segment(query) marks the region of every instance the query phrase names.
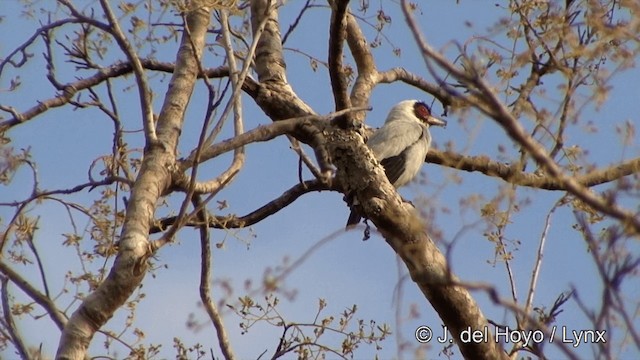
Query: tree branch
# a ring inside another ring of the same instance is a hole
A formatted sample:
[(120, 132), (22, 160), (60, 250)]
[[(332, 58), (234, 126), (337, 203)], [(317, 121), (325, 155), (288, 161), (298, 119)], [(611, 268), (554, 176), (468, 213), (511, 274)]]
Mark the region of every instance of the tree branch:
[[(0, 61), (0, 76), (3, 72), (4, 68), (7, 64), (10, 64), (17, 68), (25, 64), (32, 55), (27, 52), (27, 48), (34, 43), (34, 42), (39, 36), (48, 32), (54, 29), (70, 23), (77, 23), (82, 22), (78, 19), (63, 19), (61, 20), (55, 21), (48, 24), (44, 25), (36, 30), (33, 35), (10, 53), (5, 56), (5, 58)], [(18, 53), (22, 54), (22, 58), (17, 62), (12, 59)]]
[(257, 30), (262, 22), (266, 21), (264, 31), (258, 39), (255, 63), (259, 81), (262, 83), (287, 83), (286, 74), (286, 65), (282, 53), (282, 48), (277, 9), (270, 0), (257, 0), (251, 2), (251, 23), (254, 34), (254, 38), (258, 38), (257, 34)]
[(16, 349), (18, 354), (24, 359), (29, 359), (29, 354), (28, 349), (26, 345), (23, 341), (23, 337), (19, 332), (14, 321), (10, 305), (8, 286), (9, 279), (3, 276), (0, 276), (0, 298), (2, 305), (2, 311), (4, 315), (5, 323), (10, 339), (5, 339), (11, 341)]
[(63, 330), (56, 357), (60, 359), (81, 359), (85, 357), (90, 342), (96, 331), (110, 319), (118, 308), (122, 306), (143, 280), (147, 270), (147, 259), (153, 254), (148, 238), (151, 222), (159, 199), (171, 182), (169, 167), (174, 166), (178, 139), (183, 124), (185, 111), (194, 88), (198, 72), (197, 60), (204, 46), (206, 33), (210, 17), (210, 9), (202, 7), (187, 13), (186, 25), (190, 31), (190, 35), (183, 33), (181, 44), (176, 60), (176, 69), (180, 70), (173, 74), (158, 120), (157, 131), (158, 140), (161, 146), (151, 146), (147, 148), (138, 176), (132, 190), (123, 225), (117, 257), (111, 270), (103, 282), (90, 294), (85, 298), (69, 320)]
[(331, 2), (332, 6), (329, 37), (328, 56), (329, 72), (336, 110), (340, 110), (351, 107), (351, 102), (347, 94), (347, 80), (344, 72), (343, 57), (343, 46), (345, 39), (346, 33), (345, 29), (346, 25), (346, 18), (348, 10), (348, 0), (336, 0)]
[[(450, 151), (439, 151), (435, 149), (430, 149), (426, 157), (427, 162), (461, 170), (471, 172), (480, 172), (486, 175), (500, 178), (506, 182), (516, 185), (548, 190), (557, 190), (568, 191), (566, 185), (553, 176), (541, 174), (523, 172), (520, 166), (501, 163), (492, 160), (486, 156), (466, 156)], [(613, 165), (602, 169), (592, 170), (587, 173), (579, 175), (572, 175), (573, 179), (582, 186), (587, 188), (617, 180), (629, 175), (635, 174), (640, 172), (640, 158), (636, 158), (617, 165)]]
[[(233, 360), (235, 357), (229, 341), (228, 335), (221, 316), (211, 295), (212, 268), (211, 261), (211, 242), (209, 228), (205, 225), (209, 223), (207, 210), (203, 208), (198, 213), (198, 220), (201, 225), (199, 225), (201, 249), (201, 259), (200, 296), (207, 313), (216, 330), (216, 333), (221, 351), (226, 360)], [(200, 207), (201, 201), (198, 195), (195, 195), (193, 203), (195, 208)]]
[[(78, 92), (88, 89), (112, 78), (119, 77), (130, 73), (134, 70), (132, 64), (128, 62), (118, 62), (108, 67), (101, 69), (91, 76), (74, 82), (68, 83), (63, 86), (62, 94), (45, 100), (39, 100), (37, 105), (21, 113), (14, 110), (10, 111), (5, 107), (5, 111), (12, 113), (13, 117), (0, 123), (0, 134), (15, 126), (32, 119), (50, 109), (66, 105)], [(150, 59), (141, 59), (142, 66), (147, 69), (170, 73), (174, 73), (176, 65), (171, 63), (161, 62)], [(210, 78), (216, 78), (228, 76), (228, 67), (224, 66), (221, 67), (206, 69), (204, 74), (199, 74), (198, 77), (206, 76)], [(258, 86), (255, 81), (247, 77), (242, 86), (243, 90), (253, 97), (257, 97)]]
[[(273, 121), (277, 121), (293, 117), (298, 117), (315, 114), (312, 108), (301, 100), (286, 81), (286, 67), (282, 53), (282, 47), (278, 19), (277, 7), (270, 6), (271, 0), (256, 0), (251, 2), (251, 21), (254, 35), (262, 21), (266, 21), (265, 29), (257, 44), (255, 62), (260, 84), (256, 93), (253, 97), (256, 103)], [(332, 170), (330, 158), (323, 146), (314, 147), (315, 156), (326, 182), (330, 177)], [(291, 134), (302, 142), (309, 143), (296, 134)]]
[(6, 276), (9, 280), (17, 286), (34, 301), (45, 309), (51, 319), (60, 330), (62, 330), (67, 322), (67, 320), (63, 313), (59, 310), (51, 299), (37, 289), (32, 286), (31, 283), (24, 278), (7, 264), (4, 261), (0, 261), (0, 272)]
[(439, 85), (431, 83), (419, 76), (410, 72), (403, 68), (398, 67), (382, 72), (378, 73), (377, 81), (380, 83), (390, 83), (400, 81), (415, 87), (432, 95), (438, 99), (442, 104), (445, 110), (455, 102), (456, 102), (456, 98), (443, 87)]
[[(328, 185), (317, 180), (310, 180), (295, 185), (281, 195), (277, 198), (248, 214), (240, 217), (233, 215), (209, 217), (208, 227), (221, 229), (240, 228), (253, 225), (276, 213), (292, 203), (301, 196), (310, 192), (317, 191), (340, 191), (337, 187)], [(150, 233), (157, 233), (162, 231), (173, 224), (177, 220), (176, 217), (167, 217), (156, 222), (156, 224), (150, 229)], [(196, 226), (203, 225), (199, 222), (191, 222), (184, 225), (187, 226)]]
[(429, 59), (448, 72), (456, 79), (469, 86), (478, 98), (480, 102), (472, 104), (503, 127), (508, 136), (516, 143), (520, 145), (549, 175), (555, 178), (570, 193), (594, 209), (619, 220), (624, 226), (632, 229), (636, 233), (640, 233), (640, 219), (636, 218), (635, 214), (616, 205), (609, 200), (597, 195), (591, 190), (585, 187), (570, 176), (566, 175), (555, 161), (550, 158), (543, 146), (526, 133), (525, 129), (513, 116), (506, 107), (497, 97), (485, 80), (474, 72), (467, 74), (456, 67), (440, 54), (428, 45), (420, 32), (406, 0), (402, 0), (405, 17), (426, 61)]
[[(458, 279), (451, 273), (444, 256), (430, 238), (418, 213), (411, 205), (404, 203), (387, 178), (380, 164), (375, 160), (369, 148), (352, 132), (336, 132), (329, 135), (329, 149), (337, 169), (336, 178), (343, 186), (343, 192), (349, 197), (354, 197), (358, 199), (363, 214), (374, 223), (387, 242), (405, 263), (412, 279), (435, 309), (454, 337), (459, 339), (460, 332), (467, 329), (485, 331), (488, 324), (480, 309), (465, 287), (453, 285)], [(479, 343), (458, 343), (461, 351), (466, 358), (483, 359), (504, 359), (504, 351), (493, 341)]]
[[(239, 147), (255, 142), (262, 142), (270, 140), (278, 136), (286, 134), (296, 135), (296, 138), (302, 138), (303, 142), (311, 146), (315, 146), (319, 145), (318, 140), (314, 140), (328, 125), (328, 121), (332, 120), (345, 114), (352, 112), (369, 110), (371, 108), (358, 107), (343, 110), (323, 116), (315, 115), (311, 115), (282, 120), (266, 125), (261, 125), (254, 129), (213, 145), (203, 150), (200, 156), (200, 161), (203, 162)], [(194, 160), (193, 155), (178, 162), (178, 171), (182, 172), (194, 165)]]
[[(350, 98), (352, 103), (356, 106), (366, 106), (369, 101), (370, 95), (375, 85), (377, 75), (377, 71), (374, 59), (369, 45), (363, 33), (354, 16), (347, 14), (346, 21), (347, 42), (351, 53), (356, 64), (357, 72), (357, 76), (351, 91)], [(354, 115), (354, 120), (360, 121), (364, 121), (366, 114), (362, 112)]]
[(145, 140), (148, 146), (157, 141), (157, 137), (154, 123), (153, 112), (151, 101), (151, 93), (147, 78), (139, 58), (136, 52), (133, 48), (120, 28), (119, 23), (112, 11), (107, 0), (100, 0), (101, 6), (110, 24), (109, 31), (129, 60), (132, 63), (140, 99), (140, 106), (142, 113), (142, 118), (145, 135)]

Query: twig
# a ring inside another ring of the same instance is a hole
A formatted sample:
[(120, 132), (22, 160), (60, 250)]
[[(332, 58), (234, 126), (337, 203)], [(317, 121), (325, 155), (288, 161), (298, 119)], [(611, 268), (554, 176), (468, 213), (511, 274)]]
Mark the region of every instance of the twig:
[[(315, 191), (339, 191), (337, 188), (329, 186), (317, 180), (310, 180), (295, 185), (273, 200), (254, 211), (246, 215), (238, 217), (234, 215), (224, 216), (217, 216), (210, 218), (208, 226), (214, 228), (223, 229), (236, 228), (240, 228), (252, 225), (262, 220), (284, 208), (303, 195)], [(175, 216), (171, 216), (157, 221), (155, 225), (150, 229), (150, 233), (156, 233), (162, 231), (173, 224), (177, 220)], [(197, 226), (201, 224), (189, 222), (184, 226)]]
[[(82, 21), (79, 19), (65, 19), (61, 20), (58, 20), (43, 26), (37, 29), (32, 36), (10, 53), (5, 56), (0, 63), (0, 74), (2, 74), (4, 67), (8, 64), (10, 64), (17, 68), (23, 66), (33, 54), (27, 53), (27, 48), (42, 34), (54, 29), (70, 23), (78, 23)], [(12, 59), (18, 53), (22, 54), (22, 58), (17, 62)]]
[(100, 3), (107, 18), (110, 24), (110, 32), (124, 53), (132, 64), (134, 73), (136, 78), (137, 88), (139, 92), (143, 123), (147, 145), (155, 144), (158, 141), (156, 133), (153, 115), (153, 111), (151, 97), (151, 92), (147, 78), (140, 60), (135, 50), (131, 45), (122, 31), (118, 22), (110, 7), (108, 0), (100, 0)]
[(473, 92), (480, 100), (474, 103), (478, 109), (496, 121), (513, 141), (523, 147), (543, 169), (565, 187), (567, 191), (594, 209), (619, 220), (623, 225), (636, 233), (640, 233), (640, 220), (631, 212), (621, 208), (603, 197), (597, 195), (591, 190), (583, 186), (571, 177), (565, 174), (557, 163), (549, 157), (543, 146), (530, 136), (499, 99), (483, 78), (472, 72), (468, 74), (458, 69), (439, 53), (428, 45), (419, 30), (406, 0), (402, 0), (403, 8), (407, 22), (425, 58), (433, 60), (437, 65), (452, 74), (454, 78), (466, 84), (470, 85), (469, 90)]
[(54, 302), (48, 297), (32, 286), (31, 283), (24, 278), (18, 273), (6, 264), (4, 261), (0, 260), (0, 272), (4, 275), (34, 301), (45, 309), (46, 312), (54, 323), (55, 323), (59, 330), (62, 330), (67, 321), (62, 312), (58, 310)]
[(4, 322), (10, 336), (10, 340), (13, 344), (21, 358), (28, 359), (29, 355), (27, 347), (23, 341), (23, 337), (18, 331), (11, 312), (8, 288), (9, 278), (0, 275), (2, 308), (5, 320)]
[[(542, 264), (543, 256), (548, 233), (551, 223), (551, 218), (557, 207), (561, 205), (564, 199), (564, 198), (556, 202), (546, 217), (543, 231), (540, 238), (536, 255), (536, 261), (533, 268), (530, 281), (527, 298), (525, 303), (524, 312), (528, 314), (531, 312), (533, 301)], [(518, 328), (527, 329), (526, 318), (522, 318), (522, 322)]]
[(397, 81), (401, 81), (409, 85), (413, 86), (430, 94), (437, 98), (442, 104), (445, 109), (452, 104), (456, 100), (451, 93), (447, 92), (446, 88), (436, 84), (427, 81), (423, 78), (406, 70), (406, 69), (397, 67), (389, 70), (378, 73), (377, 81), (380, 83), (391, 83)]
[[(211, 263), (211, 242), (209, 228), (205, 225), (201, 225), (199, 229), (200, 234), (201, 256), (200, 297), (208, 315), (216, 330), (219, 345), (223, 355), (228, 360), (235, 359), (223, 321), (215, 303), (212, 298), (211, 293), (212, 266)], [(198, 220), (203, 224), (208, 224), (208, 215), (206, 209), (203, 209), (198, 212)], [(193, 201), (193, 205), (197, 208), (201, 207), (201, 201), (199, 195), (195, 195)]]
[[(300, 159), (301, 163), (304, 163), (316, 179), (320, 180), (324, 179), (323, 178), (322, 174), (318, 168), (312, 161), (310, 157), (306, 154), (300, 145), (299, 141), (291, 136), (288, 136), (289, 142), (290, 140), (292, 150), (297, 153)], [(302, 176), (303, 175), (299, 174), (300, 182), (302, 182)], [(298, 170), (301, 172), (301, 169)]]
[(309, 6), (312, 0), (306, 0), (305, 4), (298, 15), (294, 21), (289, 27), (287, 31), (283, 37), (281, 43), (283, 45), (285, 44), (287, 40), (289, 35), (293, 32), (298, 25), (305, 12), (311, 7)]
[[(32, 119), (50, 109), (66, 105), (78, 92), (97, 85), (109, 79), (125, 75), (133, 71), (133, 67), (131, 63), (127, 62), (117, 62), (112, 65), (104, 68), (98, 71), (93, 75), (64, 85), (60, 95), (48, 99), (38, 100), (36, 105), (21, 113), (13, 108), (5, 106), (0, 106), (0, 109), (9, 112), (13, 117), (0, 123), (0, 134), (4, 132), (12, 127)], [(145, 68), (151, 70), (173, 73), (175, 69), (175, 64), (167, 63), (149, 59), (141, 59), (140, 61)], [(220, 77), (228, 75), (228, 67), (208, 68), (204, 73), (206, 77)], [(249, 78), (245, 78), (243, 85), (243, 89), (252, 96), (256, 96), (256, 82)]]

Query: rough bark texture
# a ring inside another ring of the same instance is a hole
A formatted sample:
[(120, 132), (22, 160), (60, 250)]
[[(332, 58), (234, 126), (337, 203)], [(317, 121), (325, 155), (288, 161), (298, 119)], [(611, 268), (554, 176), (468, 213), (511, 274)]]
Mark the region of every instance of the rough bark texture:
[[(488, 324), (486, 319), (466, 288), (455, 285), (459, 281), (450, 271), (444, 256), (425, 232), (425, 227), (416, 211), (411, 205), (403, 203), (366, 146), (358, 138), (344, 132), (337, 132), (330, 139), (330, 152), (338, 169), (336, 177), (343, 185), (346, 192), (355, 192), (362, 205), (363, 212), (374, 223), (387, 242), (405, 263), (413, 280), (439, 315), (455, 339), (460, 338), (460, 332), (466, 329), (486, 331)], [(478, 342), (458, 343), (461, 353), (468, 359), (497, 359), (506, 358), (506, 354), (496, 342), (491, 340), (487, 342)]]
[(176, 157), (176, 148), (183, 123), (184, 113), (191, 96), (197, 75), (197, 65), (193, 50), (195, 46), (197, 52), (201, 53), (211, 13), (205, 9), (200, 9), (187, 14), (188, 32), (184, 32), (177, 58), (176, 70), (172, 78), (157, 124), (158, 142), (150, 142), (148, 138), (143, 162), (131, 194), (121, 235), (118, 255), (108, 276), (94, 292), (87, 296), (66, 324), (61, 337), (57, 354), (57, 359), (83, 359), (95, 332), (109, 320), (117, 309), (122, 306), (133, 292), (141, 283), (146, 273), (147, 260), (151, 253), (148, 236), (156, 206), (161, 195), (171, 182), (169, 169), (175, 165)]
[[(449, 271), (445, 258), (428, 236), (418, 215), (412, 207), (404, 204), (392, 185), (387, 180), (383, 170), (364, 143), (364, 138), (355, 130), (343, 130), (337, 126), (332, 129), (328, 128), (323, 132), (322, 143), (315, 141), (310, 143), (307, 139), (300, 139), (315, 148), (316, 152), (326, 153), (337, 170), (335, 179), (346, 195), (357, 197), (362, 207), (362, 211), (377, 227), (394, 250), (402, 259), (408, 268), (412, 278), (438, 313), (455, 338), (465, 329), (484, 330), (488, 322), (465, 287), (451, 285), (457, 281)], [(267, 16), (267, 26), (259, 43), (256, 55), (256, 66), (261, 84), (255, 100), (267, 115), (276, 120), (309, 114), (313, 111), (298, 97), (286, 81), (286, 67), (282, 58), (276, 8), (268, 8), (268, 0), (254, 0), (252, 4), (252, 24), (254, 28)], [(377, 80), (377, 73), (365, 40), (358, 37), (357, 25), (351, 17), (347, 22), (349, 29), (348, 44), (353, 47), (352, 54), (363, 58), (357, 60), (359, 74), (352, 93), (351, 104), (362, 105), (366, 102)], [(458, 343), (463, 355), (470, 359), (495, 359), (506, 358), (504, 351), (493, 341), (479, 343)]]
[[(466, 289), (452, 284), (457, 280), (450, 274), (444, 257), (425, 233), (423, 224), (413, 208), (403, 203), (376, 160), (365, 145), (363, 137), (356, 131), (340, 129), (336, 126), (316, 127), (308, 125), (297, 129), (292, 135), (313, 147), (319, 162), (326, 172), (329, 161), (337, 168), (336, 179), (345, 194), (357, 197), (362, 205), (363, 214), (370, 218), (405, 263), (413, 279), (439, 314), (454, 336), (458, 336), (463, 328), (482, 329), (486, 324), (486, 320)], [(140, 173), (133, 190), (122, 234), (119, 254), (109, 276), (97, 290), (88, 297), (74, 314), (65, 328), (60, 344), (58, 358), (83, 358), (92, 336), (127, 299), (143, 279), (146, 269), (146, 259), (151, 255), (148, 236), (157, 201), (171, 183), (170, 169), (175, 166), (175, 152), (185, 109), (189, 101), (198, 70), (191, 43), (201, 52), (209, 14), (201, 10), (188, 16), (190, 33), (193, 39), (183, 38), (174, 75), (158, 123), (158, 142), (148, 144)], [(313, 110), (297, 96), (287, 81), (276, 8), (265, 0), (253, 0), (251, 4), (253, 29), (266, 20), (264, 31), (258, 43), (255, 62), (259, 83), (251, 94), (256, 102), (270, 118), (276, 121), (313, 114)], [(376, 70), (365, 41), (357, 29), (357, 24), (350, 15), (346, 15), (348, 31), (347, 41), (360, 69), (351, 100), (354, 105), (365, 104), (378, 78)], [(479, 359), (494, 359), (503, 357), (504, 353), (494, 342), (459, 344), (464, 357)]]

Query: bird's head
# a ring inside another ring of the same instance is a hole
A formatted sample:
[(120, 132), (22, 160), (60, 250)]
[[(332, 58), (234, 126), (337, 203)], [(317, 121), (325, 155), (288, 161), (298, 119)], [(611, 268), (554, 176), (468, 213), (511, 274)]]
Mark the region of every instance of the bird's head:
[(406, 120), (411, 120), (429, 126), (446, 126), (447, 122), (432, 115), (430, 107), (424, 102), (416, 100), (405, 100), (395, 105), (391, 110), (387, 118), (386, 122), (403, 119)]

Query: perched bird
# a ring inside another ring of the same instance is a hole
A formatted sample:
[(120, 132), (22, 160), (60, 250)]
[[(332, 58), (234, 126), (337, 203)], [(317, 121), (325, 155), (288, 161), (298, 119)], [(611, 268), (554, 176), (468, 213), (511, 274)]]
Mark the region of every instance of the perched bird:
[[(370, 137), (367, 144), (383, 167), (386, 175), (391, 184), (396, 188), (406, 185), (416, 176), (425, 160), (431, 141), (429, 130), (430, 125), (446, 127), (446, 121), (434, 117), (429, 106), (423, 102), (416, 100), (405, 100), (395, 105), (390, 111), (383, 126)], [(359, 223), (362, 217), (353, 208), (345, 228), (349, 228)]]

